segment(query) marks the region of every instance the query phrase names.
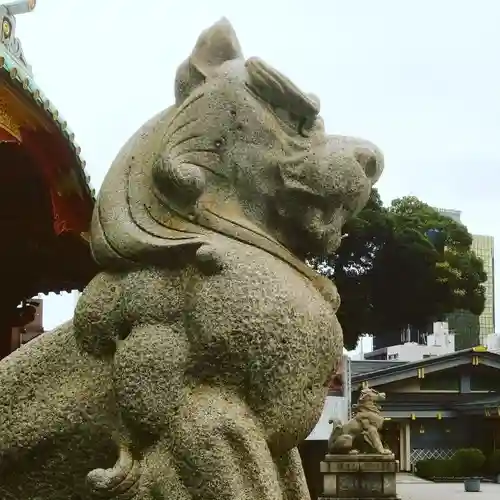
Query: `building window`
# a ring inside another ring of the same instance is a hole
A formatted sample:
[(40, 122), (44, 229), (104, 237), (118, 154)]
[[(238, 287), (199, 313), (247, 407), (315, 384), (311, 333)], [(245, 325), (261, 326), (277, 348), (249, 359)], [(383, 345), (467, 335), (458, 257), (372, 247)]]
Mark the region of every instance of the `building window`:
[(481, 391), (496, 392), (500, 391), (500, 381), (494, 376), (490, 374), (486, 373), (471, 373), (470, 386), (471, 391)]
[(386, 360), (388, 359), (386, 354), (385, 352), (374, 355), (371, 355), (371, 353), (366, 353), (364, 357), (365, 360)]
[(459, 391), (460, 387), (460, 378), (458, 372), (439, 372), (426, 375), (423, 379), (420, 379), (420, 390), (439, 391)]

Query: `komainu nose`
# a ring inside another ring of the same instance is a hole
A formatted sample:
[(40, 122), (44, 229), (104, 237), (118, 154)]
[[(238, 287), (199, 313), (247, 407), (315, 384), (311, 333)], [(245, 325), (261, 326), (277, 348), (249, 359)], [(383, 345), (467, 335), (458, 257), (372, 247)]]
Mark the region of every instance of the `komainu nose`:
[(364, 145), (356, 148), (355, 155), (356, 159), (363, 169), (366, 175), (373, 185), (378, 181), (382, 173), (384, 166), (384, 160), (381, 151), (376, 146), (369, 144)]

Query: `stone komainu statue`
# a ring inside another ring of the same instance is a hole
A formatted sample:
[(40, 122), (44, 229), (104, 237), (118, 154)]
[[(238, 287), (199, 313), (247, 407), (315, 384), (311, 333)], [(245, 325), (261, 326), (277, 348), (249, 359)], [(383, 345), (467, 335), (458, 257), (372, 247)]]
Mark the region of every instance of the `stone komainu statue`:
[(364, 444), (368, 445), (368, 452), (382, 454), (391, 454), (392, 452), (384, 447), (381, 440), (379, 432), (383, 425), (384, 421), (378, 402), (385, 400), (385, 393), (380, 393), (371, 388), (366, 388), (361, 391), (357, 404), (354, 409), (354, 415), (349, 422), (343, 425), (340, 421), (334, 420), (329, 421), (334, 424), (328, 443), (328, 452), (332, 454), (347, 453), (360, 453), (355, 447), (364, 448)]
[(309, 497), (297, 448), (317, 423), (326, 395), (325, 382), (342, 351), (342, 333), (335, 315), (340, 300), (332, 282), (317, 275), (301, 261), (307, 250), (322, 255), (337, 250), (344, 221), (362, 207), (382, 169), (382, 156), (372, 144), (351, 138), (327, 135), (319, 116), (319, 99), (301, 91), (281, 74), (258, 58), (245, 59), (231, 25), (224, 19), (202, 33), (190, 57), (178, 68), (175, 86), (175, 105), (152, 118), (126, 143), (108, 172), (96, 205), (91, 234), (92, 253), (104, 270), (93, 279), (79, 301), (73, 321), (41, 337), (0, 363), (0, 498), (59, 500), (99, 498), (193, 500), (304, 500)]

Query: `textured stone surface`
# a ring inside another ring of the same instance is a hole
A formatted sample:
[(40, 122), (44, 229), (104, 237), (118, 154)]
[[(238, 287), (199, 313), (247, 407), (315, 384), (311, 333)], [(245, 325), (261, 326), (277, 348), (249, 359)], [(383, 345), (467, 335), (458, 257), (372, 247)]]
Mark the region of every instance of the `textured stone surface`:
[(382, 170), (382, 157), (372, 144), (356, 139), (326, 135), (319, 114), (319, 100), (304, 94), (277, 71), (256, 58), (245, 60), (231, 26), (224, 19), (202, 34), (191, 56), (179, 67), (175, 87), (176, 103), (143, 126), (122, 149), (106, 177), (97, 204), (92, 227), (92, 247), (95, 258), (106, 269), (89, 284), (78, 304), (73, 321), (21, 349), (0, 364), (0, 459), (0, 498), (57, 500), (98, 498), (132, 498), (136, 500), (305, 500), (309, 497), (296, 445), (310, 433), (320, 414), (326, 394), (325, 384), (342, 352), (341, 330), (335, 316), (340, 301), (333, 283), (317, 275), (300, 260), (306, 249), (329, 253), (338, 247), (342, 223), (365, 203), (371, 186)]
[(396, 493), (396, 474), (398, 470), (398, 465), (393, 455), (362, 454), (354, 455), (326, 455), (325, 459), (320, 465), (323, 476), (323, 495), (320, 500), (341, 499), (359, 499), (372, 500), (377, 499), (396, 500), (398, 497)]

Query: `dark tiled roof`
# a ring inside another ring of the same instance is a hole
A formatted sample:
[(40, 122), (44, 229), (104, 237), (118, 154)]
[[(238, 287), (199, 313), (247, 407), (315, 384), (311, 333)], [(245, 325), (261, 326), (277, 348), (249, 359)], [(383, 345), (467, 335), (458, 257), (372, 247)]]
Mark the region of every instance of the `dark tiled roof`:
[(417, 392), (390, 392), (386, 401), (382, 402), (382, 405), (386, 403), (388, 404), (409, 403), (413, 404), (416, 403), (432, 403), (438, 401), (443, 404), (452, 404), (467, 403), (481, 400), (484, 398), (484, 394), (472, 393), (465, 393), (455, 392), (451, 393), (441, 392), (437, 393)]
[(387, 360), (351, 360), (351, 375), (354, 376), (366, 373), (369, 373), (392, 368), (396, 366), (404, 365), (409, 363), (405, 361)]
[(419, 411), (436, 410), (460, 411), (483, 410), (500, 407), (500, 393), (492, 393), (489, 395), (477, 393), (434, 393), (414, 392), (402, 393), (390, 392), (385, 401), (380, 404), (384, 411), (393, 410)]
[[(371, 378), (398, 372), (404, 372), (409, 369), (415, 369), (422, 367), (438, 364), (449, 360), (458, 359), (471, 354), (474, 353), (481, 356), (499, 359), (500, 354), (498, 351), (478, 350), (474, 348), (470, 348), (446, 354), (432, 357), (421, 360), (409, 362), (391, 361), (382, 361), (383, 363), (387, 363), (386, 366), (378, 365), (373, 365), (373, 369), (370, 370), (354, 372), (353, 366), (356, 361), (353, 361), (353, 365), (351, 365), (353, 382), (356, 378), (360, 378), (360, 375)], [(376, 363), (381, 361), (358, 361), (361, 363)]]

